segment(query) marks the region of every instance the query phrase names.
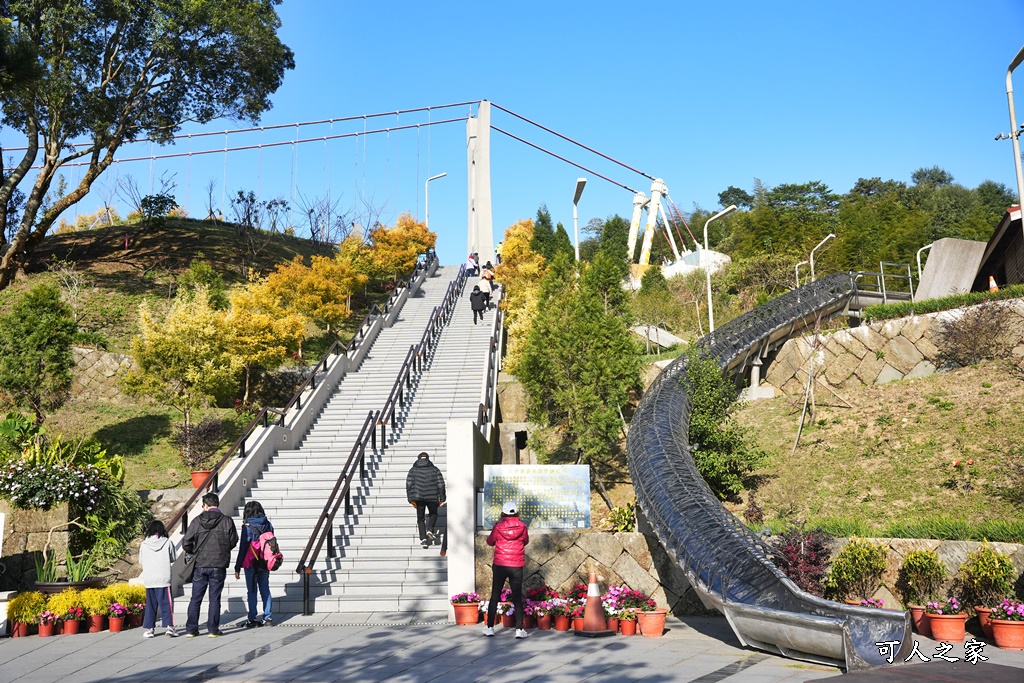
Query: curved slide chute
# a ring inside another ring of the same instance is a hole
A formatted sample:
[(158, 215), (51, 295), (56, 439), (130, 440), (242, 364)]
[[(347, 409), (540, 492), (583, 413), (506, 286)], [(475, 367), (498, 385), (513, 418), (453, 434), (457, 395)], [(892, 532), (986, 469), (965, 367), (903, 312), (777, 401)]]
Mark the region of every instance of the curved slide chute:
[[(691, 406), (686, 357), (681, 357), (667, 367), (645, 393), (632, 420), (627, 444), (629, 465), (640, 509), (663, 545), (685, 573), (704, 604), (722, 611), (742, 644), (797, 659), (844, 667), (849, 671), (900, 662), (912, 652), (910, 617), (907, 612), (843, 605), (803, 592), (770, 560), (770, 548), (722, 505), (696, 469), (688, 439)], [(840, 272), (783, 295), (735, 319), (701, 339), (698, 343), (727, 372), (740, 371), (766, 348), (815, 323), (843, 311), (855, 288), (851, 277)]]

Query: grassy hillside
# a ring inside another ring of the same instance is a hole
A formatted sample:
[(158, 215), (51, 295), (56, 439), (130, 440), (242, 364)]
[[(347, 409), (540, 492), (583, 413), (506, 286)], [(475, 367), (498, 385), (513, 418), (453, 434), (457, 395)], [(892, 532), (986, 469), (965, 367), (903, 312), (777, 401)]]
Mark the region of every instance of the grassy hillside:
[[(228, 285), (242, 281), (242, 258), (266, 272), (278, 263), (325, 252), (325, 247), (314, 245), (307, 240), (267, 234), (242, 235), (234, 225), (187, 219), (167, 219), (160, 227), (137, 224), (49, 236), (26, 264), (25, 274), (0, 295), (0, 311), (6, 310), (17, 296), (43, 278), (60, 277), (52, 271), (56, 262), (66, 262), (65, 272), (74, 272), (80, 280), (76, 306), (80, 330), (91, 333), (94, 341), (110, 352), (127, 353), (137, 328), (138, 307), (141, 302), (165, 302), (174, 296), (177, 281), (195, 258), (209, 262)], [(46, 418), (46, 431), (72, 438), (96, 438), (107, 450), (126, 456), (127, 482), (136, 489), (167, 488), (186, 485), (189, 477), (169, 439), (173, 426), (182, 420), (180, 413), (164, 407), (144, 403), (121, 405), (70, 400), (63, 408)], [(224, 447), (234, 442), (250, 419), (229, 408), (210, 407), (196, 417), (216, 416), (224, 420), (227, 434)], [(311, 327), (303, 349), (307, 359), (317, 360), (333, 339)], [(372, 303), (386, 299), (386, 293), (372, 293), (354, 298), (349, 327), (354, 330)], [(341, 336), (345, 340), (352, 332), (342, 329)]]
[[(798, 448), (792, 453), (803, 397), (784, 397), (747, 404), (736, 417), (768, 452), (771, 460), (760, 472), (754, 497), (773, 527), (788, 523), (827, 523), (834, 531), (883, 536), (902, 529), (907, 536), (959, 537), (970, 525), (984, 532), (1011, 523), (1023, 528), (1021, 511), (1024, 500), (1024, 447), (1020, 447), (1020, 435), (1024, 430), (1024, 414), (1018, 409), (1024, 399), (1024, 375), (1015, 364), (1000, 360), (912, 381), (901, 381), (842, 392), (850, 407), (821, 390), (813, 422), (805, 428)], [(743, 493), (749, 504), (750, 491)]]

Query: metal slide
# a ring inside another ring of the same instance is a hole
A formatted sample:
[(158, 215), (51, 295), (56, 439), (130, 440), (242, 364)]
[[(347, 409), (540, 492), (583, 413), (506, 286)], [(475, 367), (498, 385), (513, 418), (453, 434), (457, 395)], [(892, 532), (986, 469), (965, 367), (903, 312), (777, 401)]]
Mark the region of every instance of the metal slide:
[[(705, 604), (724, 613), (741, 644), (798, 659), (843, 667), (850, 671), (901, 662), (912, 652), (910, 617), (907, 612), (844, 605), (803, 592), (771, 562), (766, 544), (724, 508), (698, 472), (690, 453), (688, 434), (691, 408), (686, 357), (681, 357), (666, 368), (646, 392), (632, 420), (628, 440), (629, 466), (641, 511), (667, 551), (680, 566)], [(854, 287), (849, 274), (833, 274), (786, 294), (734, 320), (701, 339), (698, 344), (728, 372), (741, 370), (765, 348), (820, 320), (843, 311)]]

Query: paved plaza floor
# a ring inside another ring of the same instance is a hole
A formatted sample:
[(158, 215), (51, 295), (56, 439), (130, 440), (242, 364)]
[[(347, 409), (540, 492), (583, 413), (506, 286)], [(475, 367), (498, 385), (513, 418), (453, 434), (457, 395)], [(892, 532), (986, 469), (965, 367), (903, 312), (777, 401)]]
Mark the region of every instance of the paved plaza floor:
[[(0, 682), (48, 683), (57, 681), (127, 683), (148, 682), (283, 682), (376, 681), (518, 682), (635, 681), (707, 683), (764, 683), (817, 680), (842, 676), (839, 669), (804, 663), (741, 647), (723, 617), (669, 618), (665, 635), (660, 638), (631, 637), (581, 638), (557, 631), (531, 631), (529, 639), (515, 640), (513, 630), (497, 628), (493, 639), (482, 636), (479, 625), (471, 627), (444, 623), (439, 615), (366, 614), (339, 624), (337, 616), (285, 617), (274, 627), (243, 630), (234, 622), (223, 624), (224, 637), (207, 638), (204, 625), (198, 638), (142, 638), (142, 629), (42, 638), (36, 636), (0, 640)], [(905, 681), (1024, 681), (1024, 652), (1008, 652), (986, 645), (982, 654), (990, 658), (973, 665), (963, 661), (964, 647), (960, 643), (947, 655), (962, 658), (957, 664), (939, 660), (844, 676), (846, 680), (894, 683)], [(936, 642), (920, 638), (922, 654), (935, 655)]]

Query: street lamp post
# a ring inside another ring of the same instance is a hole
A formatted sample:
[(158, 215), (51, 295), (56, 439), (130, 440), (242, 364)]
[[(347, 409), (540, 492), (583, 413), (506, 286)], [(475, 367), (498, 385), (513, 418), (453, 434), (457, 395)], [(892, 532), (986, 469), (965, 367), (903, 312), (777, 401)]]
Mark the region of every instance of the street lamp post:
[(1000, 134), (996, 139), (1003, 139), (1007, 137), (1011, 138), (1014, 158), (1014, 165), (1018, 189), (1018, 202), (1024, 205), (1024, 169), (1022, 169), (1020, 152), (1019, 137), (1022, 131), (1017, 127), (1013, 94), (1012, 71), (1024, 61), (1024, 47), (1022, 47), (1009, 65), (1006, 76), (1006, 85), (1010, 122), (1010, 132), (1008, 136)]
[(429, 183), (432, 181), (446, 176), (446, 171), (428, 178), (425, 182), (425, 225), (429, 230)]
[(708, 227), (712, 221), (736, 211), (738, 207), (735, 205), (731, 205), (708, 219), (704, 225), (704, 249), (701, 255), (702, 265), (705, 271), (708, 303), (708, 312), (710, 333), (715, 330), (713, 312), (710, 265), (708, 257), (709, 244), (708, 235)]
[(835, 233), (830, 233), (810, 252), (810, 264), (811, 282), (815, 282), (815, 276), (814, 255), (815, 251), (824, 245), (827, 241), (836, 237)]
[(795, 269), (796, 288), (800, 288), (799, 279), (799, 268), (803, 265), (807, 265), (808, 261), (804, 260), (796, 264)]
[(578, 203), (587, 181), (586, 178), (577, 178), (573, 202), (574, 237), (575, 239), (575, 259), (578, 264), (580, 259), (579, 248), (578, 217)]

